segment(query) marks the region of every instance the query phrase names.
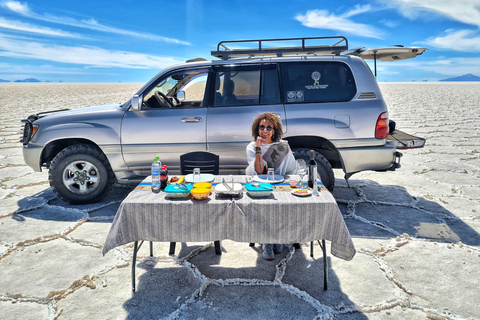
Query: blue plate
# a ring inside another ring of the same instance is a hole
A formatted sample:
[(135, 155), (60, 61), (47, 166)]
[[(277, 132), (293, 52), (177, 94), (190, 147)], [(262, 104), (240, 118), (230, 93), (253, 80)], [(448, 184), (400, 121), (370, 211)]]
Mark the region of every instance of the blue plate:
[(273, 181), (267, 180), (267, 175), (265, 174), (261, 174), (253, 177), (253, 181), (257, 182), (268, 183), (280, 183), (284, 181), (284, 177), (281, 175), (275, 174), (274, 179)]

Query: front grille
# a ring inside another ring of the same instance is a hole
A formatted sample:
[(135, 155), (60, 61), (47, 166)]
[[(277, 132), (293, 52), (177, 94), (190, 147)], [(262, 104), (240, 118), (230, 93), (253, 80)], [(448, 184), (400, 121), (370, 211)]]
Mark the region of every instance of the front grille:
[(372, 99), (376, 99), (376, 96), (375, 92), (363, 92), (358, 96), (357, 100), (363, 100)]

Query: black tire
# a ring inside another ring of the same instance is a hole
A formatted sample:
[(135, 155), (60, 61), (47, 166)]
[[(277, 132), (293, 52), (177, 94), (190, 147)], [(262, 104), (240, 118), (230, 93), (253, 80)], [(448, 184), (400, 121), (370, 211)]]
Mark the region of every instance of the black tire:
[[(326, 158), (319, 152), (315, 151), (314, 153), (314, 157), (317, 164), (317, 171), (320, 177), (322, 182), (327, 189), (331, 192), (333, 192), (335, 183), (335, 178), (334, 173), (332, 167)], [(304, 148), (294, 148), (292, 150), (296, 159), (304, 159), (308, 163), (310, 159), (310, 149)]]
[(98, 202), (106, 196), (114, 186), (116, 179), (107, 158), (99, 149), (94, 146), (85, 144), (77, 144), (68, 147), (59, 152), (51, 162), (49, 170), (49, 177), (50, 185), (55, 193), (63, 200), (71, 204), (82, 204)]

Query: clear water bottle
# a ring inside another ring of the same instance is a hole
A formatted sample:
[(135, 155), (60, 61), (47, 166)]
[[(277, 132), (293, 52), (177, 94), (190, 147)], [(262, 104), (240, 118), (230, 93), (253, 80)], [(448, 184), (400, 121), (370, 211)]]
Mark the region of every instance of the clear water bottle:
[(160, 189), (160, 176), (161, 162), (159, 161), (159, 157), (155, 157), (152, 163), (151, 171), (152, 181), (152, 191), (159, 191)]

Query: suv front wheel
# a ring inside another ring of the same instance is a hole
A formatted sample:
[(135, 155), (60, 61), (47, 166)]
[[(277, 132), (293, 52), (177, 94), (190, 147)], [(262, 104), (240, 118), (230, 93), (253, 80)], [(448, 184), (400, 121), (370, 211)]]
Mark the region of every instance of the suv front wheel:
[[(317, 164), (317, 171), (320, 178), (325, 187), (331, 192), (333, 191), (335, 182), (335, 178), (334, 173), (332, 167), (328, 161), (323, 155), (316, 151), (314, 153), (314, 158)], [(293, 148), (292, 151), (296, 159), (304, 159), (308, 165), (310, 158), (310, 149), (304, 148)]]
[(94, 203), (105, 197), (115, 184), (115, 177), (107, 158), (99, 149), (93, 146), (84, 144), (77, 144), (68, 147), (59, 152), (52, 161), (49, 170), (49, 177), (50, 185), (55, 193), (63, 200), (72, 204)]

